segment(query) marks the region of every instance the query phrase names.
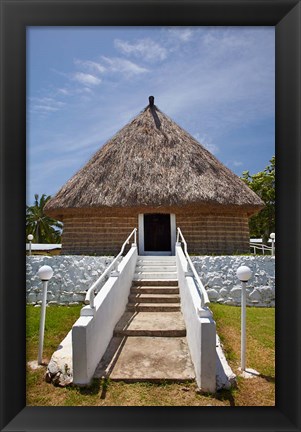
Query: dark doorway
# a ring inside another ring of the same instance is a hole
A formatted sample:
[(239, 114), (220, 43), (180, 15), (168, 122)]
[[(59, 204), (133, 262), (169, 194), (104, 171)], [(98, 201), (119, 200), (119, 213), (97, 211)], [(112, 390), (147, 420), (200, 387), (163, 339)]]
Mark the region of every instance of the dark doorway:
[(170, 214), (144, 214), (144, 251), (171, 251), (171, 235), (170, 218)]

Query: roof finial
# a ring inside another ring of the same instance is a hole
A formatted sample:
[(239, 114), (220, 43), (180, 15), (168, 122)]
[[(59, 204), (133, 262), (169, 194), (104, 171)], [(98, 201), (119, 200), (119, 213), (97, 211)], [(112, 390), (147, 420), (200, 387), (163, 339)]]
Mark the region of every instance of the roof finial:
[(149, 96), (149, 105), (150, 107), (154, 106), (154, 96)]

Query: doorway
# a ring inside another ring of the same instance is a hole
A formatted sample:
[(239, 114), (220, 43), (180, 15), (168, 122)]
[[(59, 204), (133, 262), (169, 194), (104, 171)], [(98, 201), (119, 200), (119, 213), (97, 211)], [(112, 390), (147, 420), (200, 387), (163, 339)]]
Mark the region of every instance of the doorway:
[(168, 214), (151, 213), (147, 214), (139, 214), (139, 255), (174, 255), (175, 251), (176, 231), (175, 218), (175, 214)]
[(170, 214), (144, 214), (144, 246), (146, 251), (152, 252), (156, 251), (171, 252), (170, 222)]

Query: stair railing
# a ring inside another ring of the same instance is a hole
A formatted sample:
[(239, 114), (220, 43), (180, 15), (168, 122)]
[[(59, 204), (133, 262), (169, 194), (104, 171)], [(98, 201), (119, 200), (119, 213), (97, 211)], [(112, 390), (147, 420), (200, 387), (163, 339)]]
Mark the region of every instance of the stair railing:
[(203, 307), (207, 306), (210, 302), (207, 292), (204, 287), (196, 270), (193, 263), (192, 262), (187, 250), (187, 243), (182, 233), (180, 228), (177, 228), (177, 243), (180, 243), (180, 237), (184, 247), (184, 253), (186, 257), (187, 261), (196, 281), (198, 286), (201, 298), (201, 306)]
[(263, 255), (265, 255), (265, 251), (271, 252), (270, 253), (272, 256), (273, 254), (273, 248), (269, 246), (262, 244), (254, 243), (250, 242), (250, 248), (253, 248), (253, 254), (257, 255), (256, 254), (256, 249), (261, 250)]
[(90, 308), (94, 308), (94, 299), (96, 291), (99, 286), (104, 279), (108, 274), (111, 270), (111, 276), (118, 276), (118, 272), (117, 268), (118, 264), (118, 260), (123, 253), (124, 250), (126, 245), (129, 244), (131, 237), (135, 236), (134, 237), (134, 241), (133, 244), (137, 246), (137, 228), (135, 228), (128, 237), (123, 244), (119, 253), (108, 267), (97, 280), (88, 290), (86, 294), (85, 301), (85, 303), (90, 305)]

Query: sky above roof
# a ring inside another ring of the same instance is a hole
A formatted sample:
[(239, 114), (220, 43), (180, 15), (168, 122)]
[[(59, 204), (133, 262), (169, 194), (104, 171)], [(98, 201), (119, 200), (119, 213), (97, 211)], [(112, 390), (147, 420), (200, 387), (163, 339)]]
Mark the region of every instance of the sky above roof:
[(33, 204), (35, 194), (54, 195), (91, 157), (100, 147), (143, 109), (148, 105), (148, 96), (153, 95), (158, 108), (191, 134), (224, 164), (240, 177), (246, 169), (252, 174), (263, 170), (275, 153), (275, 36), (274, 27), (28, 27), (27, 32), (27, 204)]

